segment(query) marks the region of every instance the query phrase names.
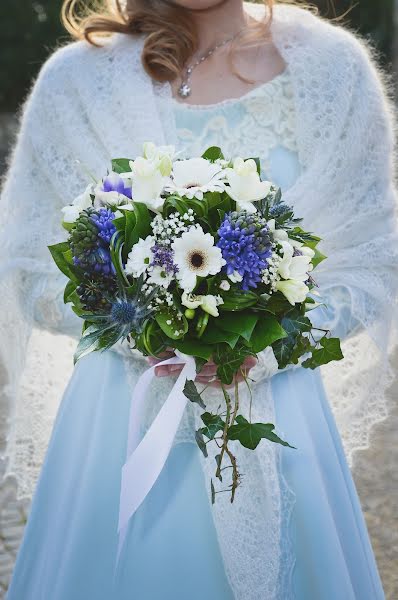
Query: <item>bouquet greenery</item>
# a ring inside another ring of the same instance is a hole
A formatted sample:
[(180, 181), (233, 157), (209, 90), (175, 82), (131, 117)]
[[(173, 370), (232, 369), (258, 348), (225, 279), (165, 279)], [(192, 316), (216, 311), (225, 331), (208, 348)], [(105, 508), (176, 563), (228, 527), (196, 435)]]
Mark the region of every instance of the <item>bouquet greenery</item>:
[[(221, 482), (224, 469), (231, 469), (232, 480), (228, 488), (232, 501), (240, 481), (239, 467), (229, 444), (234, 440), (253, 451), (262, 439), (292, 447), (275, 433), (275, 426), (270, 423), (252, 423), (250, 414), (240, 414), (238, 375), (250, 386), (249, 376), (242, 367), (246, 359), (271, 347), (280, 369), (300, 361), (302, 367), (313, 369), (332, 360), (343, 359), (339, 341), (326, 330), (316, 340), (307, 311), (319, 305), (309, 294), (316, 286), (312, 271), (325, 257), (317, 248), (320, 238), (301, 228), (292, 208), (283, 202), (281, 190), (261, 178), (261, 163), (257, 158), (226, 160), (218, 147), (211, 147), (200, 158), (180, 159), (171, 147), (159, 147), (147, 142), (141, 156), (134, 159), (121, 158), (112, 160), (112, 170), (102, 179), (89, 184), (86, 190), (63, 210), (63, 226), (69, 233), (66, 241), (49, 247), (58, 268), (68, 277), (64, 298), (83, 321), (83, 332), (75, 354), (75, 361), (91, 352), (107, 350), (120, 341), (148, 356), (157, 356), (170, 348), (195, 358), (198, 373), (211, 358), (217, 366), (217, 377), (221, 385), (220, 409), (213, 413), (206, 410), (203, 394), (192, 379), (185, 382), (184, 395), (201, 407), (203, 426), (196, 431), (197, 444), (206, 457), (209, 442), (218, 445), (216, 476)], [(213, 501), (217, 493), (212, 480), (211, 487)]]

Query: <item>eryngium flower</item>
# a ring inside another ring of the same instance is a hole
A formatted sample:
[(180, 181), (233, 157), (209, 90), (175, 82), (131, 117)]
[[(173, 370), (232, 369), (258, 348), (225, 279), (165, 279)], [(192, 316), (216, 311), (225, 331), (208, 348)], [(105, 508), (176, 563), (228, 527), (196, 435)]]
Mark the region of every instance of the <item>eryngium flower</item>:
[(267, 267), (267, 260), (272, 254), (272, 242), (266, 220), (257, 214), (251, 214), (246, 211), (227, 213), (218, 231), (219, 238), (217, 245), (221, 250), (226, 263), (224, 269), (229, 276), (237, 271), (242, 278), (242, 289), (246, 291), (250, 288), (256, 288), (262, 277), (262, 273)]
[(115, 276), (115, 269), (111, 259), (109, 248), (109, 243), (112, 236), (116, 229), (113, 223), (114, 213), (108, 209), (102, 208), (98, 210), (90, 208), (82, 211), (73, 228), (70, 235), (70, 241), (74, 264), (82, 268), (89, 273), (108, 276)]

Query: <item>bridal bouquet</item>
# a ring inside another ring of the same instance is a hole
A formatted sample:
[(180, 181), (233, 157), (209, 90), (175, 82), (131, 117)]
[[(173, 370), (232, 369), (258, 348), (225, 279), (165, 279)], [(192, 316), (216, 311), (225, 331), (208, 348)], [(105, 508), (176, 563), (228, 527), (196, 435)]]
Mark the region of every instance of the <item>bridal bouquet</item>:
[[(85, 191), (63, 210), (63, 226), (69, 232), (67, 241), (49, 247), (57, 266), (69, 278), (63, 298), (83, 320), (83, 332), (75, 354), (75, 361), (93, 351), (105, 351), (121, 340), (145, 355), (158, 356), (169, 348), (195, 358), (197, 373), (211, 358), (217, 366), (221, 403), (218, 413), (208, 413), (200, 391), (193, 380), (186, 380), (183, 392), (188, 399), (201, 407), (203, 426), (196, 431), (196, 441), (206, 457), (208, 443), (218, 445), (216, 477), (221, 481), (224, 469), (229, 468), (233, 478), (228, 488), (233, 499), (240, 480), (239, 467), (231, 448), (231, 440), (254, 450), (262, 439), (289, 447), (275, 432), (273, 423), (253, 423), (249, 414), (240, 414), (238, 373), (250, 387), (249, 375), (242, 370), (245, 359), (271, 347), (280, 369), (292, 363), (313, 369), (332, 360), (343, 359), (338, 339), (324, 329), (316, 341), (307, 312), (319, 304), (308, 294), (316, 285), (311, 272), (326, 257), (316, 248), (320, 238), (302, 229), (292, 209), (282, 201), (281, 191), (267, 181), (261, 181), (259, 159), (226, 160), (218, 147), (211, 147), (202, 156), (184, 160), (175, 155), (173, 147), (159, 147), (147, 142), (141, 156), (134, 159), (120, 158), (112, 161), (112, 170), (102, 179), (89, 185)], [(213, 501), (217, 492), (212, 480), (211, 487)]]

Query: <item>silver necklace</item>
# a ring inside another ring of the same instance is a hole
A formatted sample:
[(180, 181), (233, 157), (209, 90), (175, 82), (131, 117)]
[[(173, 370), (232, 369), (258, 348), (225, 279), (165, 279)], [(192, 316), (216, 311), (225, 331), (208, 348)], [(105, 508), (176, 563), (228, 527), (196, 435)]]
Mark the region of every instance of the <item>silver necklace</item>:
[(191, 77), (193, 70), (211, 56), (212, 56), (214, 52), (224, 46), (228, 43), (234, 40), (240, 32), (239, 30), (237, 33), (233, 35), (212, 47), (206, 53), (201, 56), (193, 63), (186, 68), (184, 76), (181, 77), (182, 81), (178, 91), (179, 96), (185, 99), (190, 96), (192, 92)]

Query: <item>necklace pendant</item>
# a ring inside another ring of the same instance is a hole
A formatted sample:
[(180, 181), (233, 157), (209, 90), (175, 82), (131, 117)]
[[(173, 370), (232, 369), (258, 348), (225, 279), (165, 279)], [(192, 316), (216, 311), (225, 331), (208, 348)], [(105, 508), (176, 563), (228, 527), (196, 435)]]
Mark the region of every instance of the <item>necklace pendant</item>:
[(191, 88), (187, 83), (183, 83), (178, 90), (179, 97), (186, 98), (191, 95)]

